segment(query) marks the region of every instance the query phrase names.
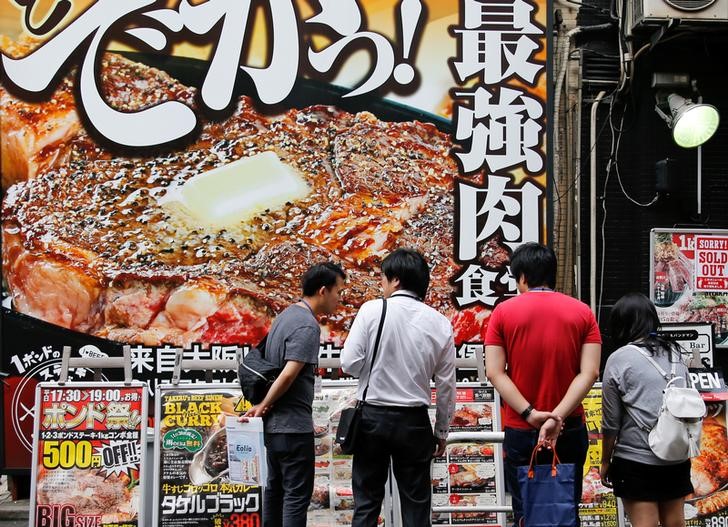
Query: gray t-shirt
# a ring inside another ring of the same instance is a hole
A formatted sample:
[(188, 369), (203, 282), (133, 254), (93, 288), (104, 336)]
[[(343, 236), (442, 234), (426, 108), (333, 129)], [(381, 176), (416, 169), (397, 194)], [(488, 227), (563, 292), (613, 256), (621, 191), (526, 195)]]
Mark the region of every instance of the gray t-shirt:
[[(603, 375), (602, 414), (602, 430), (604, 434), (618, 435), (614, 456), (646, 464), (659, 465), (667, 465), (675, 463), (662, 460), (653, 454), (648, 442), (648, 432), (639, 427), (631, 414), (635, 415), (639, 422), (650, 428), (655, 424), (662, 401), (666, 380), (639, 350), (631, 344), (620, 348), (610, 355), (607, 361)], [(670, 373), (671, 367), (670, 358), (667, 351), (663, 350), (652, 357), (665, 372)], [(676, 375), (689, 381), (688, 368), (681, 362), (676, 362)], [(672, 353), (672, 361), (679, 360), (678, 354)], [(683, 386), (679, 380), (677, 386)]]
[(318, 363), (320, 340), (320, 327), (312, 312), (307, 307), (294, 304), (285, 309), (274, 321), (268, 335), (265, 354), (267, 360), (282, 367), (290, 360), (306, 363), (287, 391), (277, 400), (264, 420), (266, 433), (302, 433), (313, 432), (312, 405), (314, 393), (315, 368)]

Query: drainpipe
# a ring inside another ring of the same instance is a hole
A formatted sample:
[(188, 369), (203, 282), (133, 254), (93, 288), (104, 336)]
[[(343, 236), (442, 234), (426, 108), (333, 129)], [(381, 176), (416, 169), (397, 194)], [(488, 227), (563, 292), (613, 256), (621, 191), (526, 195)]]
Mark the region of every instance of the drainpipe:
[(605, 90), (599, 92), (591, 107), (590, 132), (590, 274), (589, 278), (590, 286), (590, 306), (596, 317), (597, 313), (597, 288), (596, 284), (597, 276), (596, 268), (597, 250), (596, 232), (597, 212), (596, 198), (597, 194), (596, 188), (597, 180), (597, 151), (596, 147), (597, 137), (596, 127), (598, 106), (606, 94)]

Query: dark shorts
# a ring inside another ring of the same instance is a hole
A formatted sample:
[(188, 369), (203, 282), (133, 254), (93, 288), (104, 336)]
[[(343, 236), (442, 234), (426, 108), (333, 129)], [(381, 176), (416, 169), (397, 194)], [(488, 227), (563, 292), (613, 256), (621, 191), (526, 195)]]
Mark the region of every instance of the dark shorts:
[(614, 494), (620, 498), (639, 501), (661, 502), (680, 498), (692, 493), (693, 489), (690, 478), (690, 471), (691, 465), (689, 460), (677, 464), (667, 465), (655, 465), (645, 464), (621, 458), (614, 457), (610, 466), (609, 476), (613, 485)]

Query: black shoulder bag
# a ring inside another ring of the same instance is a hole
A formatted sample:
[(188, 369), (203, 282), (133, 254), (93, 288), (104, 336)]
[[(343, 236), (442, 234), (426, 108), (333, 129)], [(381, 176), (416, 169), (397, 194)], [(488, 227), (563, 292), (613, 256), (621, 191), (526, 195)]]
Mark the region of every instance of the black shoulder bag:
[(260, 343), (255, 347), (250, 349), (241, 362), (238, 371), (238, 376), (242, 391), (245, 399), (255, 405), (263, 401), (273, 383), (283, 369), (277, 365), (272, 363), (265, 359), (265, 351), (267, 340), (267, 334)]
[(362, 400), (357, 401), (355, 407), (344, 409), (341, 413), (334, 441), (340, 445), (341, 449), (344, 454), (352, 454), (354, 449), (357, 434), (362, 412), (362, 407), (366, 397), (371, 377), (373, 367), (377, 354), (379, 346), (386, 313), (387, 303), (385, 298), (383, 301), (382, 312), (375, 341), (367, 384), (362, 395)]

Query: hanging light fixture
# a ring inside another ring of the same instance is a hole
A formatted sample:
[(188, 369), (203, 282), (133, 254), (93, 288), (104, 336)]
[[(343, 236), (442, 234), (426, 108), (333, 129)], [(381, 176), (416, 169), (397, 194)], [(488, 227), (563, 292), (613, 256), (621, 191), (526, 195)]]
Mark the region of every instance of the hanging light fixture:
[(719, 112), (714, 106), (707, 104), (697, 104), (675, 93), (670, 93), (668, 97), (668, 104), (671, 115), (668, 125), (672, 130), (673, 139), (676, 144), (684, 148), (693, 148), (703, 144), (713, 136), (719, 126), (720, 118)]
[[(679, 74), (654, 73), (653, 77), (652, 86), (657, 89), (655, 110), (672, 131), (672, 137), (676, 144), (684, 148), (694, 148), (703, 144), (714, 135), (719, 125), (720, 119), (719, 113), (715, 106), (702, 103), (694, 79), (692, 83), (688, 74)], [(697, 103), (678, 93), (688, 90), (699, 97)]]

